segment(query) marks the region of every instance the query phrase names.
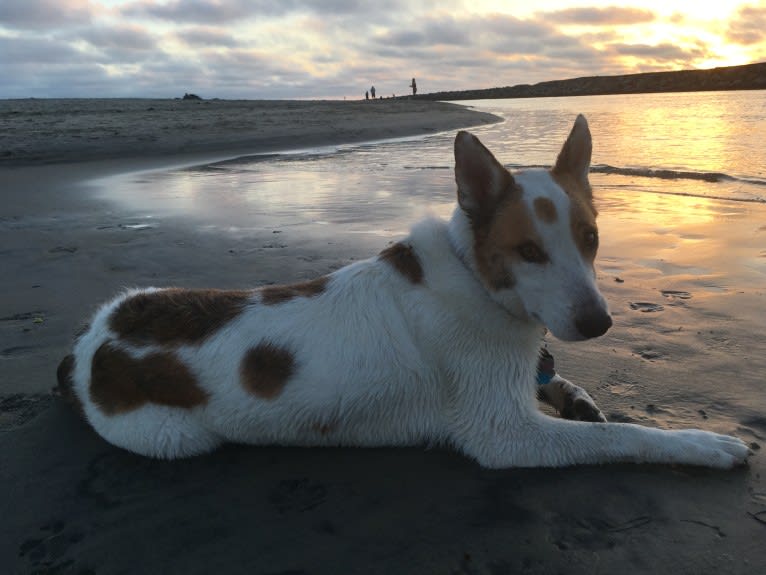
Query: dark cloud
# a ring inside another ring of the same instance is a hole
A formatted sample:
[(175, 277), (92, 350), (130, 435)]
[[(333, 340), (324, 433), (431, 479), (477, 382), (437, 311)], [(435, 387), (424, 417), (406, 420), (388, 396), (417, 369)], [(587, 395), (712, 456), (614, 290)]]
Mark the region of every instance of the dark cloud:
[[(83, 54), (72, 47), (66, 42), (49, 38), (12, 38), (0, 36), (0, 53), (3, 57), (4, 76), (6, 66), (27, 66), (50, 65), (70, 62), (74, 60), (84, 60)], [(14, 77), (8, 73), (6, 79)]]
[(212, 24), (219, 24), (250, 17), (255, 12), (261, 10), (266, 15), (274, 13), (267, 9), (278, 2), (250, 2), (239, 0), (220, 2), (213, 0), (173, 0), (169, 2), (158, 2), (150, 0), (142, 0), (125, 5), (121, 9), (122, 15), (129, 18), (152, 18), (177, 22), (188, 22)]
[(404, 0), (392, 0), (379, 4), (367, 2), (363, 0), (228, 0), (224, 2), (217, 0), (171, 0), (163, 2), (155, 0), (138, 0), (121, 7), (121, 13), (127, 17), (151, 18), (176, 22), (207, 24), (220, 24), (248, 19), (277, 17), (295, 13), (315, 13), (323, 16), (360, 14), (369, 15), (377, 10), (387, 13), (407, 6)]
[(544, 52), (546, 47), (566, 45), (570, 46), (580, 44), (577, 40), (558, 32), (547, 24), (531, 20), (523, 20), (505, 15), (494, 14), (485, 16), (469, 16), (462, 19), (453, 18), (421, 19), (417, 26), (384, 32), (373, 37), (373, 41), (380, 47), (377, 53), (395, 57), (411, 54), (413, 48), (422, 49), (420, 55), (429, 59), (445, 58), (444, 47), (450, 47), (462, 53), (466, 50), (476, 53), (484, 51), (500, 54), (538, 54)]
[(446, 45), (455, 45), (460, 46), (468, 44), (470, 39), (464, 25), (453, 19), (440, 19), (436, 20), (426, 20), (416, 27), (408, 29), (396, 30), (391, 30), (375, 35), (372, 40), (380, 46), (389, 47), (433, 46)]
[(203, 47), (224, 47), (233, 48), (239, 46), (240, 42), (229, 32), (225, 28), (203, 27), (190, 27), (179, 30), (175, 35), (186, 43), (192, 45)]
[(546, 19), (560, 25), (572, 24), (596, 26), (626, 25), (653, 22), (657, 16), (650, 10), (628, 7), (613, 6), (604, 8), (592, 7), (578, 7), (544, 13)]
[(131, 25), (117, 24), (119, 25), (91, 27), (77, 31), (72, 35), (73, 39), (84, 40), (92, 46), (113, 55), (151, 51), (156, 50), (156, 38), (143, 28), (136, 25)]
[(735, 16), (730, 22), (726, 35), (727, 39), (731, 42), (746, 45), (750, 45), (758, 43), (766, 39), (766, 6), (761, 5), (759, 6), (751, 5), (741, 7)]
[(64, 42), (48, 39), (13, 39), (0, 37), (0, 53), (3, 59), (2, 64), (4, 78), (12, 78), (13, 82), (3, 82), (0, 86), (0, 98), (20, 98), (32, 96), (61, 97), (82, 97), (90, 94), (107, 95), (112, 87), (111, 82), (103, 67), (90, 57), (76, 50)]
[(93, 14), (93, 8), (88, 0), (1, 0), (0, 5), (0, 25), (9, 29), (37, 30), (63, 26), (70, 24), (85, 24), (91, 21)]
[(656, 62), (665, 62), (669, 63), (682, 62), (686, 62), (693, 59), (705, 57), (707, 53), (704, 48), (700, 47), (690, 48), (683, 48), (673, 44), (663, 43), (658, 45), (638, 44), (610, 44), (609, 49), (615, 53), (624, 56), (633, 56), (650, 59)]

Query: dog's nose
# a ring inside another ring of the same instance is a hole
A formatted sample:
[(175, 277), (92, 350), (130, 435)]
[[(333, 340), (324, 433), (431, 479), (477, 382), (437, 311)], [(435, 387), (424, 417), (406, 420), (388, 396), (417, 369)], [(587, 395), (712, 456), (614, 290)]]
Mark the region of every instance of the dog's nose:
[(602, 309), (595, 309), (583, 314), (575, 320), (575, 325), (580, 334), (585, 338), (592, 338), (602, 336), (612, 325), (612, 319), (608, 312)]

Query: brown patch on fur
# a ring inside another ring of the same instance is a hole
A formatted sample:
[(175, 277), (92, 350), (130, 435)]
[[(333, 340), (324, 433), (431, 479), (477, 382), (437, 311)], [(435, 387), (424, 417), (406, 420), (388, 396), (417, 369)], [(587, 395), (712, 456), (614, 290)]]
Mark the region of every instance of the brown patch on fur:
[(107, 416), (132, 411), (148, 403), (189, 409), (205, 404), (209, 398), (207, 392), (200, 387), (192, 373), (172, 352), (155, 352), (138, 359), (106, 342), (100, 346), (93, 357), (91, 373), (90, 392), (91, 398)]
[(283, 303), (297, 297), (313, 297), (323, 293), (329, 281), (329, 277), (323, 276), (313, 280), (289, 285), (269, 286), (265, 287), (260, 290), (262, 303), (266, 305), (274, 305)]
[(515, 279), (506, 267), (507, 260), (520, 259), (517, 248), (527, 242), (534, 242), (539, 245), (540, 241), (526, 206), (520, 201), (506, 202), (499, 208), (488, 229), (474, 230), (474, 236), (475, 240), (474, 245), (477, 268), (485, 282), (489, 287), (496, 290), (510, 288), (515, 284)]
[(420, 284), (423, 280), (424, 273), (418, 257), (411, 246), (400, 242), (398, 242), (383, 250), (379, 255), (380, 259), (386, 262), (392, 266), (402, 275), (414, 284)]
[(263, 399), (274, 399), (280, 394), (295, 370), (295, 360), (293, 355), (289, 350), (267, 342), (258, 345), (247, 352), (240, 366), (240, 373), (243, 386), (251, 393)]
[(120, 304), (110, 317), (110, 328), (126, 341), (136, 344), (157, 343), (163, 344), (176, 343), (199, 343), (242, 312), (250, 300), (253, 292), (243, 291), (203, 290), (189, 290), (177, 288), (172, 288), (154, 292), (140, 293), (128, 298)]
[(515, 201), (521, 194), (521, 190), (516, 184), (511, 174), (475, 136), (465, 131), (460, 131), (455, 140), (455, 179), (458, 187), (457, 196), (459, 204), (468, 217), (474, 231), (476, 231), (489, 226), (499, 205), (506, 201)]
[(550, 174), (553, 179), (565, 192), (571, 198), (575, 197), (579, 198), (589, 205), (595, 215), (598, 213), (592, 203), (592, 189), (589, 183), (583, 181), (568, 173), (562, 173), (551, 169)]
[(326, 436), (335, 432), (338, 427), (338, 423), (335, 421), (324, 423), (316, 423), (312, 424), (311, 429), (316, 432), (323, 436)]
[(74, 390), (73, 372), (75, 365), (75, 359), (73, 354), (68, 354), (60, 363), (57, 370), (57, 375), (58, 385), (57, 390), (60, 395), (79, 415), (85, 419), (85, 414), (82, 402), (76, 394)]
[(585, 260), (594, 262), (598, 244), (592, 245), (585, 240), (588, 232), (597, 230), (596, 219), (598, 213), (593, 203), (591, 187), (583, 184), (576, 178), (567, 174), (559, 174), (552, 172), (551, 175), (556, 182), (567, 194), (570, 200), (570, 222), (573, 238), (578, 249)]
[(553, 202), (549, 198), (543, 197), (539, 197), (534, 200), (534, 206), (535, 212), (539, 219), (546, 223), (551, 224), (556, 222), (558, 217), (556, 208)]

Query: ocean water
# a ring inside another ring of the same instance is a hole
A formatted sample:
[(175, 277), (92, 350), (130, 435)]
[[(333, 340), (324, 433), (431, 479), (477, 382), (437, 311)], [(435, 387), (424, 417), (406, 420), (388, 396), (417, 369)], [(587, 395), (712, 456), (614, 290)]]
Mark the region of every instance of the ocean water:
[[(598, 200), (608, 206), (610, 201), (624, 202), (625, 194), (634, 194), (638, 205), (658, 205), (665, 213), (671, 204), (660, 196), (684, 198), (676, 203), (686, 206), (716, 199), (737, 204), (766, 202), (766, 91), (748, 91), (469, 101), (462, 104), (503, 117), (506, 121), (472, 130), (504, 165), (515, 170), (552, 164), (578, 112), (586, 115), (593, 135), (594, 149), (591, 180)], [(213, 164), (173, 170), (118, 176), (107, 185), (109, 197), (140, 207), (148, 213), (174, 213), (195, 217), (209, 227), (235, 232), (265, 225), (320, 227), (333, 225), (335, 233), (357, 233), (393, 236), (405, 232), (411, 222), (426, 214), (448, 215), (454, 203), (453, 132), (408, 139), (244, 157)], [(663, 217), (683, 217), (664, 213)]]

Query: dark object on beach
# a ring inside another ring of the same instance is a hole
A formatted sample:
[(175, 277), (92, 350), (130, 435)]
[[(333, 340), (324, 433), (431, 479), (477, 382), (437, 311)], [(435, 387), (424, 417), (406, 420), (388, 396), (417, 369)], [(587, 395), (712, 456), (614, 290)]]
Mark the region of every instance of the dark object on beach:
[(376, 91), (374, 86), (373, 85), (370, 89), (370, 92), (372, 99), (375, 99), (376, 95)]
[(185, 93), (182, 99), (185, 100), (201, 100), (203, 99), (199, 96), (195, 94), (191, 93)]
[(369, 93), (367, 90), (365, 93), (365, 99), (368, 100), (369, 100)]
[(417, 93), (417, 88), (416, 79), (413, 77), (410, 85), (408, 86), (412, 88), (412, 93), (414, 97)]

